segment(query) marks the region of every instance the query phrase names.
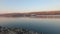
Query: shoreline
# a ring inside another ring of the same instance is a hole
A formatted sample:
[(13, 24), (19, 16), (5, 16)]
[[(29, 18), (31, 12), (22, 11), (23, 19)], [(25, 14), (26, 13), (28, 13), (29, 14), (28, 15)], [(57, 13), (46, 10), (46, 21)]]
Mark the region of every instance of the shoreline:
[(42, 34), (42, 32), (38, 32), (40, 33), (29, 30), (21, 28), (15, 28), (17, 27), (13, 28), (5, 27), (0, 26), (0, 34)]
[(0, 16), (0, 17), (11, 18), (60, 18), (60, 16), (28, 16), (30, 17), (25, 16), (21, 17), (23, 16), (18, 17), (16, 16), (12, 17), (14, 16)]

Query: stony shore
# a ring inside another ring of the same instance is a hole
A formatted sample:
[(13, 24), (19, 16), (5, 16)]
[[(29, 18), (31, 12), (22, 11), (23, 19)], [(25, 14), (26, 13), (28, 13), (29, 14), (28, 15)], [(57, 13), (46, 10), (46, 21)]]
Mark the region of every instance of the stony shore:
[(0, 34), (42, 34), (42, 32), (38, 33), (38, 32), (31, 31), (26, 29), (18, 28), (14, 28), (2, 27), (0, 25)]

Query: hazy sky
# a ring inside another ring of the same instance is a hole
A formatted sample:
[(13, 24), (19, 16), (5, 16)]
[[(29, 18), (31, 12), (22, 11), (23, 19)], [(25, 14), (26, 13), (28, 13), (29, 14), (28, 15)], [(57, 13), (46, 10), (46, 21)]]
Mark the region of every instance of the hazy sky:
[(0, 13), (13, 12), (29, 12), (36, 11), (40, 11), (53, 10), (60, 10), (60, 0), (0, 0)]

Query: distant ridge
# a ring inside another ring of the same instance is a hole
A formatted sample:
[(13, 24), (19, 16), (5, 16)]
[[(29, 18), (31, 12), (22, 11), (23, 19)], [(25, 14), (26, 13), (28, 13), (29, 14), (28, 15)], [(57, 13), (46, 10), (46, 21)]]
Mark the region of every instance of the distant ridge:
[(30, 14), (34, 14), (45, 15), (60, 15), (60, 11), (42, 11), (44, 12), (40, 11), (42, 12), (30, 12)]
[[(45, 15), (60, 15), (60, 11), (36, 11), (38, 12), (34, 12), (22, 13), (5, 13), (5, 15), (10, 14), (34, 14)], [(0, 15), (2, 15), (1, 13)]]
[[(34, 17), (45, 18), (60, 18), (60, 11), (51, 11), (47, 12), (35, 12), (23, 13), (12, 13), (0, 14), (0, 17)], [(55, 15), (55, 16), (54, 17), (54, 15)]]

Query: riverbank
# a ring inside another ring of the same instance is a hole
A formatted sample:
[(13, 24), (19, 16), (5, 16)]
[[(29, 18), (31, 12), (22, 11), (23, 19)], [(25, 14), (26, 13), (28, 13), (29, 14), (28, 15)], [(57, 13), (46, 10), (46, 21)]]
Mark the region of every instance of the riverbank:
[(42, 34), (42, 32), (38, 33), (38, 32), (31, 31), (26, 29), (19, 28), (15, 28), (3, 27), (0, 26), (0, 34)]
[(3, 16), (3, 18), (60, 18), (60, 16), (35, 16), (25, 17), (27, 16), (23, 17), (14, 17), (8, 16), (10, 17)]

